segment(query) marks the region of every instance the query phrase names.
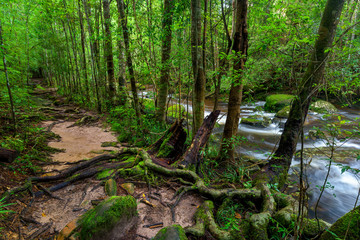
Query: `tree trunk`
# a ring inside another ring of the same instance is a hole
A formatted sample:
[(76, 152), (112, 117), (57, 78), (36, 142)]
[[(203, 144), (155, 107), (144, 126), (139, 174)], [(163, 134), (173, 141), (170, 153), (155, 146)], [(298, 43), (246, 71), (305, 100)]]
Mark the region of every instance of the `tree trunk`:
[(129, 31), (127, 27), (127, 22), (124, 9), (124, 1), (122, 0), (117, 0), (119, 15), (120, 13), (121, 20), (122, 30), (124, 38), (125, 48), (126, 58), (130, 77), (131, 87), (133, 98), (134, 108), (135, 108), (137, 120), (140, 125), (141, 123), (141, 118), (138, 99), (136, 83), (132, 61), (130, 50), (129, 37)]
[(112, 44), (111, 23), (110, 8), (110, 4), (109, 0), (103, 0), (103, 12), (104, 16), (105, 34), (105, 47), (104, 52), (105, 50), (105, 56), (107, 64), (108, 81), (109, 89), (109, 101), (111, 105), (112, 103), (113, 105), (116, 92), (115, 87), (114, 66), (113, 57)]
[(14, 106), (11, 89), (8, 74), (6, 60), (6, 51), (4, 47), (3, 39), (2, 34), (2, 24), (0, 19), (0, 47), (2, 51), (3, 57), (3, 62), (5, 75), (6, 79), (6, 83), (8, 91), (10, 103), (11, 109), (10, 108), (12, 119), (13, 129), (16, 133), (16, 122)]
[(157, 116), (157, 120), (161, 122), (165, 122), (166, 109), (166, 105), (168, 92), (168, 88), (170, 76), (170, 65), (171, 63), (170, 58), (172, 38), (172, 18), (173, 0), (164, 0), (164, 7), (162, 27), (163, 31), (162, 40), (162, 63), (160, 80), (159, 85), (158, 102), (158, 106), (156, 114)]
[(194, 80), (193, 105), (193, 134), (195, 134), (199, 128), (204, 118), (204, 113), (205, 107), (204, 103), (205, 99), (205, 73), (203, 65), (201, 46), (202, 48), (201, 37), (201, 7), (200, 0), (192, 0), (191, 3), (191, 49)]
[(318, 32), (319, 36), (315, 43), (315, 47), (314, 49), (306, 71), (302, 79), (297, 96), (292, 103), (288, 119), (285, 125), (283, 133), (282, 133), (279, 145), (274, 155), (266, 166), (265, 169), (272, 182), (279, 182), (280, 186), (283, 184), (287, 176), (287, 173), (290, 166), (293, 155), (296, 151), (296, 147), (299, 134), (305, 120), (312, 97), (317, 91), (317, 87), (322, 79), (324, 73), (325, 65), (329, 52), (325, 51), (331, 47), (344, 3), (344, 0), (328, 0), (326, 5), (324, 11)]
[(240, 107), (242, 99), (242, 90), (243, 86), (242, 81), (242, 73), (246, 61), (248, 45), (247, 16), (247, 12), (248, 0), (237, 0), (235, 7), (235, 26), (233, 30), (233, 45), (232, 50), (236, 55), (236, 59), (233, 64), (233, 80), (231, 86), (228, 104), (228, 110), (226, 122), (224, 128), (221, 147), (220, 152), (222, 159), (234, 160), (234, 156), (235, 148), (233, 138), (236, 136), (239, 122), (240, 114)]

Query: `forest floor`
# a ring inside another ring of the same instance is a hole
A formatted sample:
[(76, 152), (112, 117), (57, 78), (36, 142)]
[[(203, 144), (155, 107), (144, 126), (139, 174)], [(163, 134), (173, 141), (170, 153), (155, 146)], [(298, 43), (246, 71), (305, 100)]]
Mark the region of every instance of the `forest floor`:
[[(36, 93), (37, 97), (41, 97), (40, 102), (47, 102), (47, 106), (43, 108), (43, 112), (52, 120), (42, 122), (41, 126), (47, 131), (51, 131), (58, 135), (59, 139), (48, 142), (50, 147), (61, 149), (61, 152), (53, 154), (50, 162), (44, 164), (41, 176), (49, 176), (57, 174), (63, 170), (69, 168), (82, 161), (112, 151), (119, 151), (127, 143), (118, 143), (115, 135), (106, 124), (105, 118), (71, 104), (65, 104), (65, 99), (55, 94), (54, 89), (43, 89), (42, 92), (47, 94)], [(81, 216), (97, 202), (106, 198), (103, 181), (91, 177), (72, 184), (55, 192), (51, 195), (47, 194), (33, 199), (29, 194), (16, 201), (16, 207), (11, 207), (16, 211), (7, 223), (5, 228), (1, 230), (0, 238), (9, 239), (52, 239), (69, 223)], [(162, 228), (177, 223), (184, 227), (194, 225), (193, 216), (197, 208), (204, 200), (197, 195), (189, 193), (182, 197), (180, 202), (175, 209), (175, 222), (171, 213), (170, 205), (176, 201), (171, 199), (180, 185), (174, 181), (165, 183), (158, 186), (148, 186), (146, 182), (133, 179), (117, 178), (118, 191), (116, 195), (122, 196), (128, 193), (120, 186), (124, 183), (133, 183), (135, 191), (132, 195), (138, 200), (138, 211), (140, 219), (136, 234), (138, 239), (151, 239)], [(152, 205), (146, 204), (140, 201), (145, 193)], [(157, 223), (162, 223), (158, 229), (143, 226)], [(52, 184), (42, 184), (47, 188)], [(49, 94), (53, 100), (49, 102)], [(111, 146), (105, 147), (108, 142)], [(0, 185), (6, 185), (5, 181)]]

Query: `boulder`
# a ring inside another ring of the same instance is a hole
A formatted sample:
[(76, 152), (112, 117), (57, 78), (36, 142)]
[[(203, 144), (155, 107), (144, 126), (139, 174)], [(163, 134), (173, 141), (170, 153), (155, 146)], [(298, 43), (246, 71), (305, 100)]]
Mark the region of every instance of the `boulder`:
[(271, 119), (267, 117), (259, 115), (255, 115), (251, 116), (244, 118), (241, 119), (241, 124), (244, 124), (256, 127), (260, 127), (263, 128), (268, 127), (271, 123)]
[(184, 229), (180, 226), (180, 225), (177, 224), (161, 229), (152, 240), (187, 240), (188, 238), (186, 237)]
[(138, 217), (136, 199), (130, 195), (126, 196), (113, 196), (108, 198), (95, 207), (84, 214), (78, 221), (79, 232), (71, 234), (75, 236), (75, 239), (87, 239), (91, 240), (110, 239), (124, 240), (131, 239), (135, 239), (134, 230), (138, 222)]
[(264, 106), (264, 110), (269, 112), (273, 112), (275, 113), (279, 111), (285, 107), (290, 105), (295, 96), (294, 95), (284, 94), (273, 94), (275, 95), (271, 95), (266, 98), (266, 102)]
[(290, 110), (290, 106), (286, 106), (283, 108), (275, 114), (275, 117), (280, 118), (288, 118)]
[(314, 112), (327, 114), (332, 113), (334, 113), (338, 111), (336, 107), (332, 104), (326, 101), (322, 100), (318, 100), (310, 105), (310, 110), (314, 111)]

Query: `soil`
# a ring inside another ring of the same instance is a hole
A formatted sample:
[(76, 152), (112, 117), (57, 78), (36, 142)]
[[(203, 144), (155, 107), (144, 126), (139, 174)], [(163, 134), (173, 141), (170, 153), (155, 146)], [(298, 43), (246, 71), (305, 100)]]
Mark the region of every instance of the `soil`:
[[(69, 223), (83, 214), (92, 207), (92, 200), (102, 200), (106, 198), (103, 185), (101, 181), (92, 179), (87, 179), (68, 186), (58, 191), (54, 192), (52, 197), (47, 195), (35, 199), (29, 208), (30, 199), (19, 201), (21, 206), (17, 210), (16, 217), (13, 218), (12, 225), (0, 234), (5, 239), (51, 239), (55, 236)], [(62, 106), (56, 106), (56, 115), (61, 117), (52, 121), (47, 121), (42, 123), (43, 128), (50, 128), (55, 133), (60, 136), (60, 140), (49, 142), (50, 147), (59, 148), (64, 152), (57, 153), (52, 156), (52, 164), (45, 166), (44, 171), (47, 175), (54, 174), (71, 166), (70, 164), (84, 159), (88, 159), (108, 151), (117, 151), (122, 148), (120, 143), (113, 147), (101, 147), (102, 142), (113, 142), (117, 140), (115, 134), (104, 127), (100, 119), (96, 122), (82, 126), (74, 126), (74, 120), (59, 120), (69, 118), (58, 114), (67, 112), (73, 107), (68, 105), (66, 107)], [(199, 196), (189, 193), (184, 195), (175, 209), (174, 222), (170, 207), (176, 201), (172, 199), (176, 189), (176, 185), (168, 183), (166, 186), (152, 186), (150, 193), (148, 187), (143, 182), (133, 182), (135, 186), (135, 192), (133, 195), (138, 201), (138, 211), (140, 218), (140, 223), (137, 229), (137, 240), (149, 239), (155, 236), (161, 228), (152, 228), (144, 227), (145, 225), (159, 223), (164, 227), (177, 223), (184, 227), (194, 225), (193, 216), (197, 208), (203, 201)], [(155, 197), (148, 200), (154, 205), (152, 206), (148, 205), (140, 201), (143, 195)], [(90, 114), (83, 110), (77, 111), (78, 115), (74, 118), (79, 120), (82, 116)], [(118, 187), (118, 195), (126, 195), (126, 192), (120, 187)], [(118, 179), (118, 186), (124, 182), (129, 182), (129, 179)], [(20, 211), (23, 217), (20, 219)], [(44, 231), (38, 235), (39, 231)]]

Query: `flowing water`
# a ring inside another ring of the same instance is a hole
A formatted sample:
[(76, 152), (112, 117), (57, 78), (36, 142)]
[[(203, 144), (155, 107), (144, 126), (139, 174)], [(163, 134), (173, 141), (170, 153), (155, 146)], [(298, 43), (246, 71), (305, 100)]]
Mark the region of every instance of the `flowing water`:
[[(354, 149), (360, 155), (360, 139), (351, 139), (345, 142), (336, 139), (336, 153), (342, 152), (342, 157), (336, 156), (332, 164), (328, 180), (328, 183), (322, 196), (318, 208), (318, 216), (326, 221), (332, 223), (349, 211), (353, 208), (360, 188), (359, 174), (354, 174), (350, 172), (346, 172), (342, 173), (338, 161), (344, 166), (349, 166), (352, 168), (360, 169), (360, 161), (357, 161), (357, 154), (346, 154)], [(259, 110), (264, 106), (265, 102), (259, 101), (252, 104), (243, 104), (241, 107), (241, 118), (247, 117), (253, 115), (261, 115), (271, 119), (272, 123), (267, 127), (256, 127), (239, 123), (238, 135), (247, 140), (240, 145), (236, 147), (237, 153), (240, 154), (254, 157), (258, 159), (268, 159), (270, 155), (274, 150), (280, 139), (286, 119), (281, 119), (275, 118), (275, 114), (266, 112)], [(326, 152), (314, 155), (309, 159), (305, 159), (306, 165), (306, 175), (309, 186), (308, 190), (309, 200), (309, 211), (310, 217), (314, 217), (314, 207), (320, 193), (319, 187), (323, 185), (329, 164), (328, 156), (331, 152)], [(308, 116), (304, 125), (304, 135), (308, 137), (309, 131), (316, 127), (321, 128), (325, 123), (329, 123), (329, 120), (324, 120), (323, 114), (309, 112)], [(325, 141), (318, 139), (305, 138), (304, 143), (304, 149), (324, 149), (328, 145)], [(357, 122), (360, 116), (358, 111), (347, 108), (341, 108), (338, 113), (345, 119)], [(214, 129), (213, 134), (221, 135), (222, 130), (226, 120), (227, 105), (224, 103), (220, 103), (219, 108), (221, 111), (219, 122), (220, 128)], [(294, 158), (292, 162), (289, 174), (296, 172), (300, 163), (299, 158)], [(205, 103), (205, 115), (209, 115), (213, 108), (213, 102), (208, 100)], [(191, 101), (181, 100), (181, 104), (192, 113)], [(169, 104), (177, 104), (179, 100), (173, 100)], [(297, 149), (301, 150), (301, 144), (298, 142)]]

